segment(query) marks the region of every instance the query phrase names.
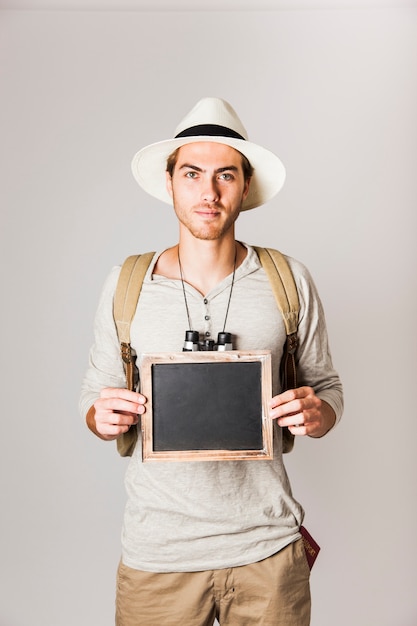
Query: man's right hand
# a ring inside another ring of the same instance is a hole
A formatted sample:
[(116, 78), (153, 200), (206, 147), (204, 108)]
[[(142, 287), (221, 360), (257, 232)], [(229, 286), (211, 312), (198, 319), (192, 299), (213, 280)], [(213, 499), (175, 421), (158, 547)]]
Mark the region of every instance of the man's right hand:
[(86, 419), (88, 427), (100, 438), (106, 440), (113, 440), (118, 438), (122, 434), (128, 431), (131, 426), (138, 423), (139, 415), (142, 415), (145, 411), (146, 398), (140, 394), (126, 389), (114, 388), (103, 388), (100, 394), (100, 397), (88, 411)]

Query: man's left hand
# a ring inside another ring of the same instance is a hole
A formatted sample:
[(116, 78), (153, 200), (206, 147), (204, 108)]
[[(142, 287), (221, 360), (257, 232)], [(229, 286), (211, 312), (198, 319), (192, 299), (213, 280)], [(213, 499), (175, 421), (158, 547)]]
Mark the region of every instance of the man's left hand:
[(318, 438), (324, 436), (334, 425), (336, 420), (336, 416), (331, 406), (326, 402), (319, 398), (311, 387), (306, 386), (288, 390), (272, 398), (270, 405), (271, 410), (270, 417), (277, 420), (278, 425), (282, 427), (288, 427), (291, 433), (295, 435), (307, 435), (311, 437)]

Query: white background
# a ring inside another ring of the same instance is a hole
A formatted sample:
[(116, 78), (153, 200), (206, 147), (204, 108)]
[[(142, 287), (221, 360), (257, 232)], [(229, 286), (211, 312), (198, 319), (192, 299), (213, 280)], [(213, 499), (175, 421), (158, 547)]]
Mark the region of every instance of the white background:
[(101, 286), (112, 265), (120, 263), (128, 254), (162, 248), (176, 242), (177, 228), (170, 208), (151, 199), (137, 186), (130, 172), (130, 159), (141, 146), (170, 137), (181, 118), (203, 95), (227, 98), (242, 118), (251, 139), (277, 152), (287, 167), (287, 182), (282, 192), (268, 205), (241, 215), (236, 234), (245, 242), (276, 247), (304, 262), (312, 271), (325, 307), (334, 360), (345, 386), (346, 408), (342, 424), (324, 440), (297, 440), (295, 451), (286, 460), (296, 497), (305, 505), (306, 525), (323, 548), (312, 574), (313, 626), (416, 626), (416, 413), (414, 403), (416, 368), (416, 275), (417, 123), (417, 10), (414, 3), (329, 3), (294, 3), (295, 10), (251, 10), (223, 10), (163, 11), (64, 11), (70, 3), (54, 3), (60, 11), (41, 11), (42, 3), (2, 2), (0, 14), (1, 140), (1, 399), (2, 419), (0, 551), (0, 626), (109, 626), (113, 625), (114, 583), (124, 502), (123, 475), (127, 462), (117, 456), (114, 444), (101, 442), (88, 432), (78, 414), (78, 395), (92, 337), (92, 322)]

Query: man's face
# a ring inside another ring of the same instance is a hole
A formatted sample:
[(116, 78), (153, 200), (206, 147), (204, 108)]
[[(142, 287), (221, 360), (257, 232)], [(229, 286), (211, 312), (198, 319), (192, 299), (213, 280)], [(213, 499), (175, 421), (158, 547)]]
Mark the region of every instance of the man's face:
[(184, 145), (179, 149), (176, 163), (172, 177), (167, 173), (167, 188), (173, 199), (174, 208), (182, 228), (186, 228), (196, 239), (211, 240), (219, 239), (232, 229), (241, 209), (242, 203), (248, 193), (250, 180), (245, 182), (242, 165), (242, 157), (239, 152), (229, 146), (210, 142), (200, 142)]

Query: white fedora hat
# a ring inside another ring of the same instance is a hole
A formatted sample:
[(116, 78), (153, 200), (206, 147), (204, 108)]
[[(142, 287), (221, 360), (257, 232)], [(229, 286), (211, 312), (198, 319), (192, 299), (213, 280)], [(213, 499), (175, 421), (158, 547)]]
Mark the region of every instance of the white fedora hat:
[(269, 150), (248, 141), (247, 133), (233, 108), (224, 100), (217, 98), (202, 98), (185, 117), (176, 129), (174, 138), (149, 145), (136, 153), (132, 161), (132, 172), (139, 185), (149, 194), (167, 203), (172, 204), (172, 200), (166, 188), (166, 172), (167, 159), (172, 152), (183, 145), (196, 142), (213, 142), (229, 145), (245, 155), (254, 169), (251, 181), (249, 193), (242, 206), (242, 210), (252, 209), (266, 202), (276, 195), (283, 185), (285, 178), (285, 169), (279, 158)]

